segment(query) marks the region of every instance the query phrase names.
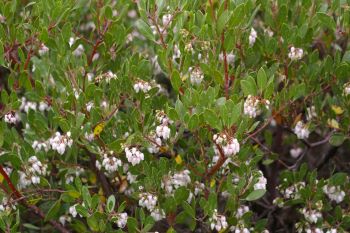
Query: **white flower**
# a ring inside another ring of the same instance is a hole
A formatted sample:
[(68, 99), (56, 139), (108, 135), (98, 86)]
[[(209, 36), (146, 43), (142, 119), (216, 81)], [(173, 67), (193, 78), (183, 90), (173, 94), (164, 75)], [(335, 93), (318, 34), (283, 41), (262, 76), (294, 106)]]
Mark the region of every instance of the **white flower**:
[(143, 81), (139, 81), (135, 83), (133, 87), (136, 93), (139, 93), (141, 91), (145, 93), (146, 93), (151, 90), (151, 85), (147, 82)]
[(131, 172), (127, 172), (127, 179), (130, 184), (134, 183), (136, 181), (137, 177), (137, 175), (133, 175)]
[(61, 217), (60, 215), (59, 222), (64, 226), (66, 222), (71, 222), (71, 217), (66, 215), (62, 215)]
[(193, 86), (194, 85), (199, 85), (202, 81), (204, 79), (204, 75), (201, 69), (198, 67), (192, 68), (194, 67), (190, 67), (189, 72), (190, 70), (190, 80)]
[[(235, 56), (233, 53), (230, 53), (226, 54), (226, 60), (228, 64), (232, 65), (234, 64)], [(220, 53), (219, 55), (219, 59), (222, 63), (224, 60), (224, 58), (223, 53)]]
[(251, 28), (251, 31), (249, 37), (249, 45), (252, 46), (255, 44), (257, 36), (257, 33), (254, 28)]
[(154, 210), (156, 205), (157, 205), (157, 200), (158, 200), (157, 196), (153, 195), (149, 193), (142, 193), (140, 194), (139, 195), (140, 199), (139, 200), (139, 206), (143, 207), (149, 210), (149, 211), (153, 211)]
[(165, 218), (165, 212), (161, 209), (158, 208), (154, 209), (152, 212), (151, 210), (151, 215), (155, 221), (159, 221)]
[(290, 49), (290, 53), (289, 51), (288, 56), (291, 60), (300, 60), (303, 56), (303, 49), (299, 48), (296, 48), (292, 46)]
[(169, 175), (164, 177), (162, 181), (161, 187), (166, 190), (167, 194), (171, 194), (172, 195), (174, 191), (180, 187), (185, 187), (189, 184), (191, 183), (190, 172), (189, 170), (185, 170), (178, 172), (171, 176), (170, 172)]
[(147, 148), (148, 152), (152, 154), (155, 154), (159, 152), (160, 148), (161, 144), (162, 146), (162, 142), (161, 138), (157, 137), (152, 137), (151, 145)]
[(327, 229), (326, 233), (337, 233), (337, 229), (333, 228), (332, 228), (328, 230)]
[(213, 231), (214, 229), (219, 232), (222, 230), (226, 229), (228, 226), (228, 222), (227, 224), (226, 217), (224, 215), (220, 215), (217, 213), (217, 209), (215, 209), (213, 214), (212, 216), (209, 220), (210, 224), (210, 227)]
[(13, 112), (8, 112), (4, 117), (4, 121), (7, 123), (11, 124), (15, 124), (20, 121), (19, 115), (16, 113), (12, 111)]
[(98, 170), (101, 170), (102, 166), (100, 162), (97, 160), (96, 159), (95, 165)]
[(298, 139), (306, 139), (308, 138), (310, 133), (307, 126), (301, 121), (298, 121), (294, 129), (294, 133), (297, 135)]
[(69, 42), (68, 42), (70, 47), (75, 43), (76, 39), (77, 38), (71, 37), (69, 38)]
[(3, 212), (10, 212), (12, 210), (16, 210), (16, 206), (15, 203), (17, 202), (12, 202), (7, 199), (9, 198), (3, 197), (1, 202), (0, 205), (0, 213)]
[(174, 51), (172, 59), (175, 60), (180, 58), (181, 56), (181, 52), (176, 44), (174, 47)]
[(27, 176), (24, 172), (20, 171), (18, 172), (19, 174), (19, 185), (18, 183), (19, 188), (25, 188), (30, 185), (31, 185), (32, 182), (30, 177)]
[(350, 94), (350, 81), (349, 83), (345, 83), (344, 86), (344, 95), (346, 95), (346, 96)]
[(4, 16), (0, 14), (0, 23), (5, 23), (6, 21), (6, 17), (4, 17)]
[(128, 215), (126, 212), (122, 212), (124, 213), (120, 213), (117, 215), (118, 221), (117, 219), (117, 224), (119, 228), (123, 228), (125, 227), (127, 223)]
[(95, 53), (92, 58), (92, 60), (93, 62), (99, 59), (100, 55), (99, 53)]
[(309, 209), (311, 210), (309, 210), (305, 208), (304, 207), (301, 211), (307, 221), (311, 223), (317, 223), (318, 219), (322, 218), (322, 214), (319, 212), (315, 210)]
[(86, 109), (89, 113), (94, 106), (94, 103), (91, 101), (87, 103), (86, 105)]
[(259, 115), (261, 114), (261, 110), (259, 104), (260, 104), (260, 100), (257, 97), (249, 95), (248, 96), (244, 103), (244, 113), (246, 116), (247, 114), (249, 118), (254, 118)]
[(46, 111), (50, 109), (50, 107), (46, 102), (42, 101), (39, 103), (39, 110), (42, 112)]
[(43, 150), (46, 152), (49, 150), (49, 143), (47, 141), (41, 142), (40, 142), (36, 140), (34, 142), (33, 140), (32, 147), (36, 152)]
[(77, 48), (73, 51), (73, 55), (77, 57), (83, 56), (82, 55), (85, 51), (84, 46), (81, 44), (79, 44)]
[(94, 140), (95, 136), (93, 133), (89, 133), (85, 132), (84, 136), (86, 140), (89, 140), (87, 141), (92, 142)]
[(38, 160), (36, 156), (31, 156), (28, 160), (28, 162), (30, 166), (28, 170), (33, 174), (32, 178), (32, 182), (33, 184), (40, 183), (40, 179), (39, 177), (35, 177), (34, 174), (42, 175), (46, 175), (47, 171), (47, 166), (45, 163), (44, 165)]
[(330, 186), (326, 185), (323, 187), (323, 191), (328, 197), (328, 198), (337, 203), (339, 203), (343, 201), (345, 196), (345, 192), (342, 190), (341, 190), (339, 186)]
[(296, 159), (297, 158), (300, 156), (303, 151), (303, 149), (299, 147), (298, 148), (294, 148), (290, 149), (290, 153), (291, 157)]
[(104, 158), (102, 162), (102, 166), (104, 167), (107, 172), (111, 173), (117, 171), (118, 167), (122, 166), (121, 160), (120, 160), (115, 157), (108, 157), (107, 154), (104, 154)]
[(160, 125), (156, 127), (156, 132), (157, 136), (163, 138), (165, 140), (169, 139), (170, 137), (170, 132), (171, 132), (170, 128), (166, 125)]
[(172, 16), (171, 14), (165, 14), (164, 16), (163, 14), (162, 20), (163, 26), (165, 26), (169, 24), (171, 20)]
[(224, 147), (223, 145), (223, 149), (225, 156), (229, 156), (236, 155), (240, 150), (240, 146), (238, 140), (236, 138), (232, 138)]
[(24, 110), (27, 114), (31, 108), (33, 110), (36, 111), (37, 105), (37, 103), (28, 101), (27, 102), (25, 97), (22, 97), (21, 106), (20, 105), (20, 110)]
[(46, 45), (42, 43), (40, 46), (39, 50), (38, 51), (39, 55), (42, 56), (48, 52), (49, 50), (49, 48), (45, 46)]
[(259, 179), (258, 177), (258, 181), (255, 185), (254, 183), (254, 190), (265, 189), (266, 189), (267, 180), (266, 179), (261, 171), (259, 171), (260, 175)]
[(49, 140), (52, 150), (56, 150), (59, 154), (63, 155), (67, 147), (71, 147), (73, 142), (73, 141), (70, 137), (71, 133), (69, 132), (66, 133), (66, 135), (61, 135), (60, 132), (56, 132), (55, 136), (51, 137)]
[(77, 214), (76, 207), (77, 204), (74, 205), (69, 208), (69, 212), (72, 216), (74, 219), (76, 217), (78, 213)]
[(241, 218), (245, 213), (249, 212), (249, 207), (245, 205), (241, 205), (237, 210), (236, 214), (236, 218)]
[(89, 82), (91, 82), (93, 79), (94, 78), (94, 74), (92, 73), (87, 73), (87, 77)]
[(312, 106), (307, 108), (307, 113), (306, 117), (308, 121), (312, 119), (313, 118), (317, 117), (317, 112), (316, 114), (315, 106)]
[(127, 156), (128, 162), (129, 162), (134, 166), (138, 164), (142, 161), (144, 160), (144, 154), (141, 152), (135, 147), (134, 147), (130, 149), (129, 148), (125, 148), (126, 158)]

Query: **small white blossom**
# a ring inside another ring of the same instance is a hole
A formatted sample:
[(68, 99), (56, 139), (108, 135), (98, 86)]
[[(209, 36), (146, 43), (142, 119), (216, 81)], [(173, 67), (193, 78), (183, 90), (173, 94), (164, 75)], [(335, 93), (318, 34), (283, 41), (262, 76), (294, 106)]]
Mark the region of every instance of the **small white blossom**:
[(322, 218), (322, 214), (319, 212), (315, 210), (309, 209), (311, 210), (309, 210), (305, 208), (304, 207), (301, 211), (307, 221), (311, 223), (317, 223), (318, 220)]
[(49, 49), (49, 48), (45, 46), (46, 45), (42, 43), (39, 48), (38, 52), (40, 56), (42, 56), (47, 53), (48, 53)]
[(302, 59), (303, 55), (303, 49), (299, 48), (291, 47), (290, 50), (289, 54), (288, 52), (288, 57), (292, 60), (298, 60)]
[(170, 137), (171, 130), (170, 129), (167, 125), (160, 125), (156, 127), (156, 132), (157, 136), (163, 138), (165, 140), (169, 139)]
[(104, 159), (103, 157), (102, 165), (105, 169), (107, 172), (111, 173), (117, 171), (118, 167), (122, 166), (121, 160), (117, 159), (118, 158), (111, 156), (106, 155), (108, 154), (104, 154)]
[(307, 126), (301, 121), (298, 121), (294, 129), (294, 133), (297, 135), (298, 139), (306, 139), (308, 138), (310, 133)]
[(62, 215), (63, 216), (60, 216), (59, 221), (63, 226), (67, 223), (65, 222), (71, 222), (71, 217), (66, 215)]
[(89, 140), (87, 141), (92, 142), (93, 141), (95, 137), (94, 133), (89, 133), (85, 132), (84, 136), (86, 140)]
[(75, 43), (76, 39), (77, 38), (71, 37), (69, 38), (69, 42), (68, 42), (70, 47), (73, 47), (71, 46)]
[(42, 112), (47, 111), (51, 108), (50, 107), (46, 102), (42, 101), (39, 103), (39, 110)]
[(326, 185), (323, 187), (323, 191), (328, 197), (328, 198), (337, 203), (339, 203), (343, 201), (345, 196), (345, 192), (342, 190), (341, 190), (339, 186), (330, 186)]
[(157, 208), (152, 211), (151, 212), (151, 217), (153, 217), (154, 221), (159, 221), (165, 218), (165, 212), (161, 209)]
[(255, 44), (257, 36), (257, 33), (254, 28), (251, 28), (250, 34), (249, 37), (249, 45), (252, 46)]
[(312, 106), (307, 108), (307, 113), (306, 117), (308, 121), (312, 119), (313, 118), (317, 117), (317, 112), (316, 114), (315, 106)]
[(15, 124), (19, 122), (20, 120), (19, 116), (16, 112), (10, 111), (12, 112), (7, 112), (9, 113), (5, 114), (4, 119), (5, 122), (9, 124)]
[(210, 227), (213, 231), (214, 229), (219, 232), (227, 228), (228, 228), (228, 224), (224, 215), (219, 215), (217, 211), (217, 209), (215, 209), (213, 214), (212, 216), (209, 220), (210, 224)]
[(15, 203), (17, 202), (13, 202), (12, 204), (12, 202), (7, 199), (9, 198), (4, 197), (3, 198), (0, 204), (0, 213), (3, 212), (9, 212), (13, 210), (16, 210), (16, 206)]
[(291, 157), (295, 159), (299, 157), (303, 151), (303, 149), (299, 147), (295, 148), (290, 149), (290, 153)]
[(163, 26), (164, 26), (168, 25), (171, 21), (172, 15), (170, 14), (165, 14), (164, 16), (163, 14), (162, 20)]
[(249, 118), (254, 118), (259, 115), (261, 114), (261, 110), (259, 104), (260, 104), (260, 100), (257, 97), (249, 95), (248, 96), (244, 103), (244, 113), (246, 116), (247, 114)]
[(73, 142), (73, 141), (70, 137), (71, 133), (69, 132), (66, 133), (66, 135), (61, 135), (60, 132), (56, 132), (56, 134), (52, 137), (49, 140), (52, 150), (56, 150), (59, 154), (63, 155), (67, 147), (71, 147)]
[(241, 205), (237, 210), (236, 214), (236, 218), (241, 218), (245, 213), (249, 212), (249, 207), (245, 205)]
[(71, 214), (74, 219), (77, 215), (78, 214), (76, 210), (76, 206), (77, 204), (74, 205), (69, 208), (69, 214)]
[(81, 57), (85, 51), (84, 46), (81, 44), (79, 44), (77, 48), (73, 51), (73, 55), (77, 57)]
[(265, 189), (266, 189), (267, 180), (266, 179), (261, 171), (259, 171), (260, 175), (259, 179), (258, 177), (258, 181), (255, 185), (254, 183), (254, 190)]
[(193, 86), (194, 85), (199, 85), (202, 81), (204, 79), (204, 75), (201, 69), (198, 67), (192, 68), (194, 67), (190, 67), (189, 72), (190, 70), (190, 80)]
[(162, 181), (161, 187), (166, 190), (167, 194), (171, 194), (172, 195), (174, 191), (180, 187), (185, 187), (189, 184), (191, 183), (190, 172), (189, 170), (183, 170), (183, 171), (175, 173), (174, 175), (169, 174), (169, 175), (164, 177)]
[(151, 86), (148, 82), (143, 81), (139, 81), (135, 83), (133, 87), (136, 93), (139, 93), (141, 91), (144, 93), (146, 93), (151, 90), (152, 87)]
[(21, 110), (25, 111), (27, 114), (31, 108), (33, 110), (36, 111), (37, 107), (37, 103), (29, 101), (27, 101), (25, 97), (22, 97), (22, 99), (20, 109)]
[(154, 210), (156, 205), (157, 205), (157, 200), (158, 200), (157, 196), (153, 195), (149, 193), (142, 193), (140, 194), (139, 195), (140, 199), (139, 200), (139, 206), (143, 207), (149, 210), (149, 211), (153, 211)]
[[(228, 64), (232, 65), (234, 64), (235, 56), (233, 53), (230, 53), (226, 54), (226, 60)], [(222, 63), (224, 61), (224, 57), (223, 53), (220, 53), (219, 55), (219, 59)]]
[(123, 228), (125, 227), (127, 223), (128, 215), (126, 212), (121, 213), (117, 214), (117, 224), (119, 228)]
[(94, 103), (91, 101), (87, 103), (86, 105), (86, 109), (89, 113), (94, 106)]
[(125, 148), (126, 158), (127, 156), (128, 162), (129, 162), (134, 166), (138, 164), (142, 161), (144, 160), (144, 154), (141, 152), (135, 147), (134, 147), (130, 149), (129, 148)]

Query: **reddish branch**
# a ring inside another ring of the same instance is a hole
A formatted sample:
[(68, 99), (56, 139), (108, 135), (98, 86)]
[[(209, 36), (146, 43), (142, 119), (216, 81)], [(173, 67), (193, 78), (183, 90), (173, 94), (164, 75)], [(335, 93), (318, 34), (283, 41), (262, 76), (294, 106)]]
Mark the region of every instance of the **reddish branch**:
[[(11, 191), (11, 193), (10, 193), (3, 187), (2, 187), (5, 192), (11, 196), (12, 196), (13, 193), (17, 199), (21, 201), (19, 202), (24, 205), (41, 218), (44, 219), (46, 217), (43, 211), (39, 208), (37, 206), (28, 204), (25, 200), (24, 197), (16, 188), (1, 165), (0, 166), (0, 174), (3, 176), (7, 183)], [(70, 231), (68, 230), (62, 225), (56, 221), (52, 220), (49, 220), (49, 223), (56, 229), (62, 233), (69, 233)]]
[(206, 178), (208, 180), (220, 169), (225, 162), (227, 158), (224, 154), (224, 152), (221, 147), (220, 145), (219, 147), (219, 145), (215, 143), (216, 146), (219, 152), (220, 157), (219, 158), (219, 159), (215, 165), (210, 169), (206, 175), (205, 179)]

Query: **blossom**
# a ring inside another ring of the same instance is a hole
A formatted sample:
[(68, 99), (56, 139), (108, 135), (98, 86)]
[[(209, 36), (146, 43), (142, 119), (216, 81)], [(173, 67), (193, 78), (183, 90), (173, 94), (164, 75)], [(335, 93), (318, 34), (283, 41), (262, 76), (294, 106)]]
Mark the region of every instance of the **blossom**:
[(143, 81), (139, 81), (135, 83), (133, 87), (136, 93), (139, 93), (141, 91), (144, 93), (146, 93), (151, 90), (151, 85), (147, 82)]
[(214, 229), (219, 232), (222, 230), (226, 229), (228, 226), (228, 222), (227, 224), (226, 217), (223, 215), (219, 215), (216, 208), (215, 208), (212, 216), (209, 220), (210, 224), (210, 227), (213, 231)]
[(71, 134), (70, 132), (67, 132), (66, 135), (61, 135), (60, 132), (56, 132), (56, 134), (48, 140), (50, 144), (52, 149), (57, 151), (58, 153), (62, 155), (65, 151), (67, 147), (71, 147), (73, 142), (74, 141), (70, 138)]
[(290, 153), (291, 157), (296, 158), (298, 158), (300, 156), (303, 151), (303, 149), (299, 147), (298, 148), (294, 148), (290, 149)]
[(110, 156), (110, 157), (106, 154), (104, 154), (104, 159), (103, 157), (102, 165), (105, 169), (107, 172), (111, 173), (117, 171), (118, 167), (122, 166), (122, 164), (121, 160), (117, 159), (116, 157)]
[(134, 166), (138, 164), (142, 161), (144, 160), (144, 154), (141, 152), (135, 147), (134, 147), (130, 149), (129, 148), (125, 148), (126, 158), (127, 156), (128, 162), (129, 162)]
[(84, 46), (81, 44), (79, 44), (77, 48), (73, 51), (73, 55), (77, 57), (81, 57), (82, 55), (85, 51)]
[(249, 45), (252, 46), (255, 44), (257, 36), (257, 33), (254, 28), (251, 28), (250, 34), (249, 37)]
[(310, 133), (307, 126), (301, 121), (298, 121), (294, 129), (294, 133), (297, 135), (298, 139), (306, 139), (308, 138)]
[(39, 48), (38, 52), (40, 56), (42, 56), (47, 53), (48, 53), (49, 49), (49, 48), (45, 46), (46, 45), (42, 43)]
[(204, 78), (204, 76), (202, 70), (198, 67), (192, 68), (194, 67), (190, 67), (189, 72), (190, 70), (190, 80), (193, 85), (199, 85), (202, 81)]
[(153, 195), (149, 193), (142, 193), (140, 194), (139, 195), (140, 199), (139, 200), (139, 206), (143, 207), (149, 210), (149, 211), (153, 211), (154, 210), (156, 205), (157, 205), (157, 200), (158, 200), (157, 196)]
[(124, 212), (122, 213), (117, 214), (117, 224), (119, 228), (123, 228), (125, 227), (127, 223), (128, 215), (128, 214)]
[(345, 192), (339, 188), (341, 187), (339, 186), (330, 186), (326, 185), (323, 187), (323, 191), (328, 197), (328, 198), (337, 203), (339, 203), (343, 201), (345, 196)]
[(299, 48), (296, 48), (292, 46), (290, 49), (290, 53), (289, 51), (288, 56), (291, 60), (300, 60), (303, 56), (303, 49)]
[(261, 171), (259, 171), (260, 175), (258, 179), (258, 182), (254, 184), (254, 190), (265, 189), (266, 189), (267, 180), (266, 179)]
[(11, 124), (15, 124), (19, 122), (20, 120), (19, 116), (16, 112), (10, 111), (12, 112), (7, 112), (9, 113), (5, 114), (4, 119), (5, 122)]
[(169, 139), (170, 137), (170, 132), (171, 132), (170, 128), (166, 125), (160, 125), (156, 127), (156, 132), (157, 136), (163, 138), (165, 140)]

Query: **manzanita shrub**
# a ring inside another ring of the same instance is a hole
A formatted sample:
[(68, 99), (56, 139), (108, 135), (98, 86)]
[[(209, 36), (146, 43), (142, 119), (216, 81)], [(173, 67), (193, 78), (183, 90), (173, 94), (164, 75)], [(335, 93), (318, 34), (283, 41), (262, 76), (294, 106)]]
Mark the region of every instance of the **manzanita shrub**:
[(0, 83), (1, 87), (0, 126), (0, 227), (2, 232), (239, 232), (304, 232), (325, 233), (348, 232), (350, 228), (349, 184), (350, 64), (349, 34), (350, 30), (350, 0), (95, 0), (2, 0), (0, 6)]

